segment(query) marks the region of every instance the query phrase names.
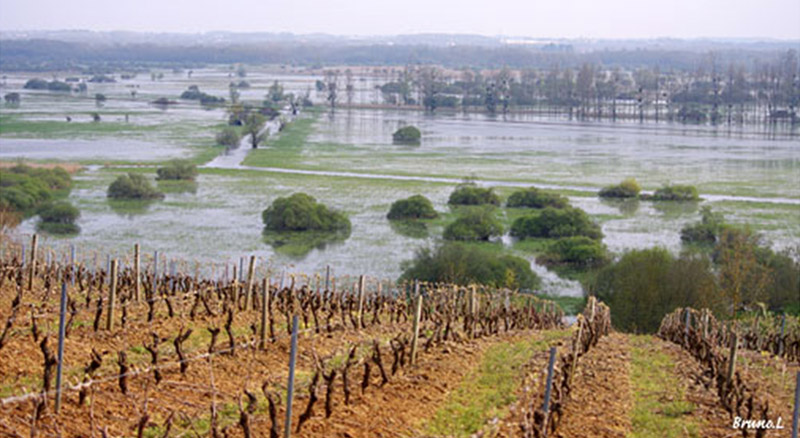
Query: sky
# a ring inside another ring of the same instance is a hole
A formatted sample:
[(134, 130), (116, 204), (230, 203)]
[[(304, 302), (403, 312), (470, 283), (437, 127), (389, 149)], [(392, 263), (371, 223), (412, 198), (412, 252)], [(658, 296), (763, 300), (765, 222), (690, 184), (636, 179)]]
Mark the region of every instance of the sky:
[(340, 35), (386, 35), (424, 33), (451, 33), (556, 38), (755, 38), (800, 39), (800, 0), (457, 0), (280, 0), (0, 0), (0, 30), (118, 30), (191, 33), (207, 31), (321, 33)]

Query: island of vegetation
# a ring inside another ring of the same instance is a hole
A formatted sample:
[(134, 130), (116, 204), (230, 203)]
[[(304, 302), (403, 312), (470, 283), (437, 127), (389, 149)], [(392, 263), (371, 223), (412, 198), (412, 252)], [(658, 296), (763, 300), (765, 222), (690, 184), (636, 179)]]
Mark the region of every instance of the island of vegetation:
[(116, 200), (151, 200), (164, 198), (164, 194), (158, 191), (145, 176), (135, 173), (129, 173), (124, 175), (120, 175), (108, 188), (107, 193), (108, 198)]
[(421, 133), (419, 129), (413, 126), (406, 126), (399, 129), (393, 133), (392, 137), (394, 143), (401, 144), (419, 144), (421, 139)]
[(487, 204), (499, 206), (501, 202), (497, 194), (495, 194), (491, 188), (483, 188), (472, 182), (467, 182), (459, 185), (451, 194), (448, 201), (448, 204), (453, 205), (482, 205)]
[(429, 219), (436, 219), (438, 215), (429, 199), (421, 195), (414, 195), (408, 198), (396, 201), (391, 205), (390, 210), (386, 217), (390, 220), (406, 220)]
[(302, 256), (315, 248), (322, 248), (329, 243), (343, 240), (349, 237), (351, 229), (350, 220), (343, 213), (333, 210), (318, 202), (310, 195), (303, 193), (296, 193), (290, 196), (278, 198), (266, 209), (262, 213), (262, 220), (264, 224), (264, 240), (271, 245), (278, 251), (291, 256)]

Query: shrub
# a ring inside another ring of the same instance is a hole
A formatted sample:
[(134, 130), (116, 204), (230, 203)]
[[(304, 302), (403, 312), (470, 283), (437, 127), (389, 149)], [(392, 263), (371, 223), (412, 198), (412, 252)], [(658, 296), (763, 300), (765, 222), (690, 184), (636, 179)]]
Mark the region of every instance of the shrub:
[(71, 234), (79, 232), (81, 230), (75, 222), (80, 215), (80, 211), (69, 203), (63, 201), (43, 206), (39, 210), (40, 221), (37, 225), (38, 229), (54, 234)]
[(221, 104), (225, 102), (224, 98), (209, 95), (199, 90), (199, 86), (193, 85), (181, 94), (180, 98), (190, 100), (198, 100), (203, 105), (210, 105)]
[(496, 218), (491, 208), (473, 208), (462, 214), (453, 222), (446, 227), (443, 234), (444, 239), (448, 240), (469, 241), (487, 241), (492, 237), (502, 235), (503, 231), (502, 225)]
[(230, 127), (225, 127), (222, 131), (218, 133), (215, 137), (217, 144), (231, 148), (235, 148), (239, 147), (241, 139), (239, 132), (236, 128)]
[(549, 207), (542, 210), (540, 214), (520, 217), (513, 222), (511, 229), (511, 235), (518, 238), (557, 238), (575, 236), (584, 236), (594, 239), (602, 239), (602, 233), (600, 229), (583, 210), (571, 207), (562, 209)]
[(651, 198), (652, 200), (663, 201), (697, 201), (700, 199), (696, 187), (689, 185), (667, 185), (655, 191)]
[(23, 88), (25, 89), (42, 90), (46, 90), (48, 87), (48, 81), (38, 78), (34, 78), (29, 80), (24, 84)]
[(188, 180), (193, 181), (196, 177), (198, 173), (195, 165), (189, 161), (185, 160), (172, 160), (167, 166), (159, 168), (157, 171), (157, 180)]
[(544, 254), (536, 259), (541, 264), (553, 266), (556, 265), (566, 265), (576, 268), (584, 268), (597, 267), (605, 264), (608, 260), (607, 248), (600, 242), (585, 236), (570, 236), (572, 237), (561, 238), (550, 244)]
[(337, 232), (349, 232), (351, 225), (349, 220), (344, 214), (331, 210), (326, 206), (317, 202), (313, 197), (304, 193), (296, 193), (290, 196), (278, 198), (266, 209), (262, 213), (262, 219), (266, 229), (273, 231), (314, 231)]
[(396, 201), (391, 205), (390, 210), (386, 217), (390, 220), (405, 219), (430, 219), (437, 218), (438, 214), (434, 209), (430, 200), (422, 195), (414, 195), (408, 198)]
[(477, 283), (489, 286), (525, 289), (529, 290), (539, 286), (540, 280), (531, 270), (529, 261), (515, 256), (494, 253), (485, 249), (455, 242), (446, 242), (433, 249), (423, 247), (416, 252), (414, 259), (403, 263), (403, 272), (399, 281), (410, 281), (415, 279), (428, 282), (444, 282), (465, 285)]
[(20, 94), (16, 92), (12, 92), (4, 95), (4, 99), (6, 103), (12, 105), (16, 105), (20, 103)]
[(448, 201), (448, 204), (455, 205), (481, 205), (485, 204), (500, 205), (500, 198), (495, 194), (491, 188), (483, 188), (479, 187), (473, 183), (465, 183), (459, 185), (451, 194)]
[(394, 132), (392, 136), (394, 143), (413, 144), (419, 144), (421, 139), (421, 133), (419, 129), (413, 126), (406, 126), (401, 128)]
[(20, 213), (31, 213), (33, 209), (52, 199), (63, 192), (67, 192), (71, 186), (71, 177), (64, 169), (57, 167), (52, 169), (36, 168), (23, 165), (18, 165), (8, 169), (0, 169), (0, 208)]
[(718, 213), (713, 213), (709, 206), (703, 206), (701, 213), (701, 221), (693, 224), (689, 224), (683, 227), (681, 231), (681, 240), (685, 243), (712, 245), (716, 243), (723, 230), (727, 228), (722, 215)]
[(144, 200), (155, 199), (160, 199), (164, 197), (164, 194), (156, 190), (148, 180), (142, 175), (134, 173), (127, 173), (129, 174), (119, 176), (109, 187), (107, 193), (108, 197), (114, 199)]
[(633, 178), (627, 178), (617, 185), (605, 187), (606, 188), (601, 189), (598, 195), (603, 198), (634, 198), (638, 196), (641, 190), (641, 188), (637, 181)]
[(676, 259), (664, 248), (653, 248), (644, 250), (636, 250), (625, 253), (619, 261), (602, 269), (599, 273), (592, 288), (598, 297), (610, 306), (612, 319), (615, 327), (624, 331), (653, 333), (657, 330), (664, 315), (673, 311), (676, 307), (689, 306), (699, 308), (705, 307), (719, 311), (721, 308), (717, 299), (715, 280), (710, 268), (707, 258), (684, 255)]
[(545, 207), (564, 208), (569, 205), (568, 199), (560, 195), (531, 187), (531, 188), (514, 192), (507, 200), (507, 207), (519, 207), (540, 209)]
[(70, 92), (72, 91), (72, 87), (68, 84), (63, 82), (57, 81), (48, 82), (47, 89), (51, 91), (62, 92)]

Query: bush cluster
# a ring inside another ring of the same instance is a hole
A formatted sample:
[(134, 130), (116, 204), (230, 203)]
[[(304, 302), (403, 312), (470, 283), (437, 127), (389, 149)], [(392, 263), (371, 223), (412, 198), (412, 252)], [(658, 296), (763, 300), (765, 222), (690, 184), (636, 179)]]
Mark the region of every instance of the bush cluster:
[(173, 160), (165, 166), (157, 169), (157, 180), (184, 180), (193, 181), (196, 177), (198, 173), (197, 170), (196, 165), (186, 160)]
[(414, 195), (408, 198), (396, 201), (391, 205), (390, 210), (386, 217), (390, 220), (409, 219), (433, 219), (438, 217), (438, 215), (429, 199), (421, 195)]
[(406, 126), (399, 129), (393, 133), (393, 142), (396, 143), (415, 144), (419, 144), (421, 139), (421, 133), (419, 129), (413, 126)]
[(37, 229), (53, 234), (72, 234), (80, 232), (79, 226), (75, 223), (80, 215), (80, 211), (68, 202), (63, 201), (44, 205), (38, 211), (40, 221), (37, 225)]
[(603, 198), (634, 198), (638, 196), (641, 190), (640, 186), (636, 180), (632, 178), (627, 178), (617, 185), (609, 186), (601, 189), (598, 195)]
[(125, 199), (130, 200), (141, 200), (160, 199), (164, 197), (164, 194), (155, 189), (146, 177), (140, 174), (132, 173), (119, 176), (109, 187), (107, 193), (108, 197), (114, 199), (121, 200)]
[(266, 229), (272, 231), (314, 231), (337, 232), (349, 232), (351, 227), (350, 221), (344, 214), (330, 209), (326, 206), (317, 202), (313, 197), (304, 193), (296, 193), (290, 196), (278, 198), (266, 209), (262, 213), (262, 219)]
[(492, 208), (471, 208), (460, 215), (456, 220), (451, 223), (444, 229), (443, 238), (447, 240), (470, 241), (487, 241), (492, 237), (500, 236), (503, 232), (503, 226), (497, 219)]
[(531, 269), (529, 262), (516, 256), (497, 254), (488, 250), (464, 244), (453, 242), (448, 242), (438, 246), (434, 249), (424, 248), (418, 250), (413, 260), (404, 263), (401, 281), (419, 280), (429, 282), (444, 282), (465, 285), (476, 283), (497, 287), (504, 287), (529, 290), (539, 286), (540, 280)]
[(606, 247), (601, 242), (585, 236), (572, 236), (559, 239), (549, 245), (544, 254), (536, 258), (538, 263), (550, 266), (567, 266), (572, 268), (581, 269), (593, 268), (601, 266), (607, 262), (609, 257)]
[(506, 203), (507, 207), (526, 208), (531, 208), (540, 209), (548, 207), (559, 208), (564, 208), (568, 206), (569, 202), (567, 198), (558, 194), (545, 191), (532, 187), (531, 188), (514, 192), (508, 199)]
[(491, 188), (482, 188), (473, 183), (465, 183), (459, 185), (451, 194), (448, 201), (448, 204), (455, 205), (481, 205), (488, 204), (497, 206), (500, 205), (500, 198), (495, 194)]
[(560, 209), (549, 207), (542, 210), (540, 214), (523, 216), (514, 221), (511, 228), (511, 235), (518, 238), (557, 238), (575, 236), (583, 236), (593, 239), (602, 239), (602, 233), (600, 228), (583, 210), (571, 207)]
[(29, 213), (44, 203), (51, 200), (60, 192), (67, 192), (72, 184), (70, 175), (63, 169), (58, 167), (52, 169), (36, 168), (24, 165), (18, 165), (8, 169), (0, 169), (0, 208), (22, 213)]
[(700, 199), (696, 187), (689, 185), (667, 185), (655, 191), (651, 198), (652, 200), (661, 201), (697, 201)]

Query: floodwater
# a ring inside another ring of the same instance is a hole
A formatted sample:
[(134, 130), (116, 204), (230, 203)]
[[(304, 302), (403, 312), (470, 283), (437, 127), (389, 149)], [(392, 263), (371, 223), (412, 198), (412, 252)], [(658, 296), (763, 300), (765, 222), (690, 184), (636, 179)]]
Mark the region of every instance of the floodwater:
[[(67, 239), (45, 237), (45, 244), (64, 252), (71, 244), (77, 247), (79, 260), (102, 264), (108, 254), (125, 258), (139, 242), (146, 254), (158, 250), (166, 258), (196, 261), (211, 263), (208, 275), (218, 275), (245, 255), (258, 255), (260, 267), (309, 273), (322, 272), (329, 264), (337, 275), (398, 278), (402, 262), (411, 258), (419, 247), (433, 245), (442, 228), (428, 230), (427, 236), (408, 237), (392, 227), (385, 217), (392, 201), (418, 193), (430, 198), (439, 212), (448, 213), (447, 199), (454, 186), (464, 178), (473, 178), (508, 195), (515, 187), (531, 186), (567, 190), (572, 203), (588, 212), (602, 224), (606, 244), (614, 253), (661, 245), (676, 253), (681, 249), (679, 230), (687, 223), (699, 220), (699, 204), (603, 201), (593, 195), (600, 187), (634, 176), (650, 191), (666, 183), (696, 184), (706, 203), (735, 223), (752, 225), (778, 249), (800, 247), (800, 138), (793, 132), (745, 128), (720, 128), (608, 122), (586, 123), (525, 115), (491, 117), (477, 114), (438, 114), (434, 116), (399, 110), (339, 110), (318, 115), (312, 134), (295, 155), (281, 154), (269, 168), (252, 168), (240, 165), (250, 149), (247, 143), (207, 163), (196, 184), (187, 190), (170, 190), (163, 201), (141, 204), (109, 203), (105, 191), (112, 180), (130, 168), (93, 166), (76, 176), (76, 186), (69, 198), (81, 210), (80, 235)], [(195, 102), (182, 101), (162, 111), (146, 103), (160, 96), (174, 99), (192, 83), (208, 93), (228, 98), (228, 82), (242, 80), (225, 68), (197, 69), (189, 79), (186, 72), (166, 72), (163, 80), (151, 81), (148, 74), (113, 84), (89, 84), (88, 96), (22, 91), (22, 106), (0, 108), (0, 115), (15, 122), (52, 122), (48, 132), (19, 132), (0, 135), (0, 159), (23, 157), (46, 160), (155, 162), (178, 156), (190, 156), (208, 145), (226, 118), (223, 109), (203, 109)], [(348, 214), (353, 225), (350, 237), (294, 257), (276, 250), (262, 238), (261, 213), (275, 198), (302, 191)], [(301, 93), (310, 88), (313, 99), (325, 99), (312, 90), (316, 77), (252, 70), (245, 79), (254, 86), (240, 92), (243, 99), (262, 100), (273, 80), (281, 80), (287, 91)], [(579, 296), (580, 286), (534, 265), (545, 281), (544, 292)], [(420, 127), (424, 136), (420, 146), (393, 146), (390, 134), (407, 123)], [(357, 81), (356, 102), (369, 103), (376, 99), (373, 81)], [(31, 75), (10, 75), (2, 92), (18, 90)], [(22, 236), (35, 232), (35, 219), (28, 219), (17, 230)], [(533, 256), (517, 251), (514, 241), (506, 236), (501, 244), (533, 261)], [(90, 96), (99, 91), (110, 99), (100, 108)], [(94, 110), (103, 115), (99, 128), (87, 121)], [(65, 115), (84, 126), (66, 126)], [(115, 129), (100, 129), (110, 122)]]

